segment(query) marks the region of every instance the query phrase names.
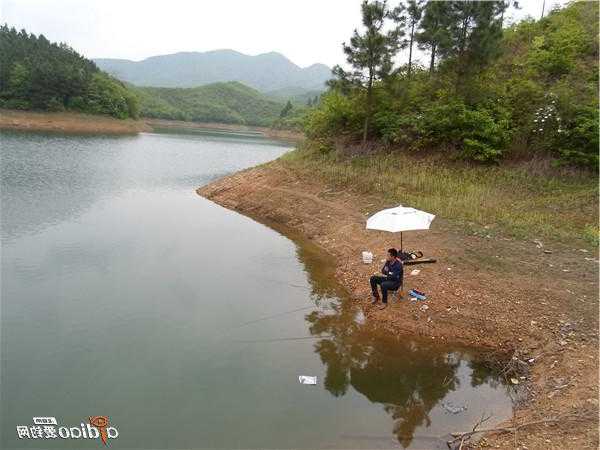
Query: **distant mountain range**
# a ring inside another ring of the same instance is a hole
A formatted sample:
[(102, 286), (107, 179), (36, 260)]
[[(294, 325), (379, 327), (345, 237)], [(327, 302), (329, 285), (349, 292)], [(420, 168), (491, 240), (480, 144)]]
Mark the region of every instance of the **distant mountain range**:
[(314, 64), (305, 68), (301, 68), (279, 53), (273, 52), (252, 56), (231, 50), (218, 50), (205, 52), (186, 52), (150, 57), (139, 62), (121, 59), (94, 59), (99, 68), (124, 81), (140, 86), (171, 87), (195, 87), (217, 82), (238, 81), (263, 92), (290, 89), (294, 90), (321, 91), (325, 89), (324, 82), (331, 78), (331, 69), (323, 64)]

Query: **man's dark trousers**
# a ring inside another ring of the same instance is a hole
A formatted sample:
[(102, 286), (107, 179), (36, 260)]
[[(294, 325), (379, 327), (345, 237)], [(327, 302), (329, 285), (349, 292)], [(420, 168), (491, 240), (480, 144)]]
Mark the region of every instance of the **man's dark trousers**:
[(379, 297), (377, 286), (378, 284), (381, 286), (382, 296), (382, 301), (385, 305), (387, 302), (387, 298), (388, 290), (396, 290), (401, 286), (399, 281), (388, 280), (387, 276), (377, 276), (373, 275), (375, 276), (371, 276), (370, 281), (372, 292), (375, 297)]

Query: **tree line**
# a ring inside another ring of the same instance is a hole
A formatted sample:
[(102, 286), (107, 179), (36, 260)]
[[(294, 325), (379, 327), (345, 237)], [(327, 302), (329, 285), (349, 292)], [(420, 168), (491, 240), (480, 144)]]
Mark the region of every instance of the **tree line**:
[(25, 30), (17, 31), (6, 24), (0, 27), (0, 107), (15, 109), (32, 109), (52, 111), (75, 110), (96, 114), (104, 114), (119, 118), (136, 118), (138, 114), (137, 98), (124, 84), (99, 70), (93, 62), (85, 58), (64, 43), (58, 44), (50, 42), (42, 35), (29, 34)]
[[(361, 6), (362, 24), (343, 45), (347, 65), (334, 67), (328, 93), (324, 95), (318, 107), (308, 114), (305, 124), (307, 133), (314, 138), (325, 139), (329, 136), (344, 135), (365, 141), (374, 139), (395, 148), (441, 150), (455, 156), (483, 162), (494, 162), (511, 155), (553, 155), (560, 161), (597, 167), (598, 161), (598, 2), (575, 2), (560, 10), (554, 10), (540, 21), (529, 18), (508, 27), (505, 22), (507, 10), (519, 7), (516, 1), (441, 1), (407, 0), (393, 6), (384, 1), (365, 0)], [(426, 64), (417, 64), (414, 57), (417, 47), (428, 56)], [(407, 63), (397, 65), (398, 55), (403, 55)]]

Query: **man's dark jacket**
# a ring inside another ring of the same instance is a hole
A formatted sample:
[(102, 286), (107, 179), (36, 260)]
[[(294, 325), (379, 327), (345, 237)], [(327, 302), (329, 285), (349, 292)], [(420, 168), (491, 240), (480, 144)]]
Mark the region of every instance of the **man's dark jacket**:
[(386, 261), (386, 262), (381, 271), (387, 278), (387, 280), (401, 282), (403, 277), (403, 267), (402, 262), (398, 259), (396, 259), (392, 262)]

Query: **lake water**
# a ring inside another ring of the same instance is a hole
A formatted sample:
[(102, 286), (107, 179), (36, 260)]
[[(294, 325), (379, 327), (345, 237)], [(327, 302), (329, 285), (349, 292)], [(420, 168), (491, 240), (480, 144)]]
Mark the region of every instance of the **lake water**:
[[(196, 196), (195, 188), (223, 175), (270, 160), (289, 150), (289, 145), (251, 136), (199, 134), (143, 134), (132, 137), (85, 137), (3, 132), (1, 144), (1, 235), (1, 423), (0, 448), (97, 448), (103, 444), (98, 439), (17, 439), (16, 426), (32, 424), (32, 417), (56, 417), (59, 425), (71, 427), (87, 422), (89, 416), (105, 415), (120, 435), (108, 441), (111, 448), (179, 449), (224, 448), (444, 448), (448, 432), (470, 429), (483, 413), (494, 413), (493, 422), (504, 418), (511, 408), (506, 388), (466, 350), (378, 336), (369, 332), (356, 305), (334, 284), (331, 263), (311, 244), (287, 237), (268, 227)], [(317, 375), (317, 386), (300, 385), (298, 375)], [(449, 411), (465, 406), (467, 410), (454, 414)]]

